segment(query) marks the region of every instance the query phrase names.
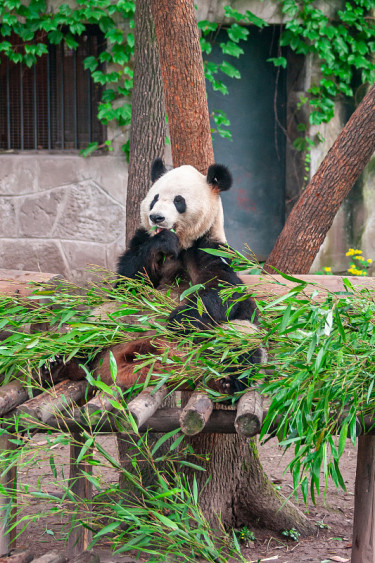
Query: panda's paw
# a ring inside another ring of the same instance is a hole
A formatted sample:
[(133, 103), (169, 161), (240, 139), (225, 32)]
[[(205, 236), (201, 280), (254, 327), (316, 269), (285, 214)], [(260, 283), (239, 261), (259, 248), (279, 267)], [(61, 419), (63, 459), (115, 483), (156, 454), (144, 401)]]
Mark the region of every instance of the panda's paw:
[(223, 378), (219, 381), (221, 389), (224, 394), (233, 394), (237, 392), (245, 390), (247, 387), (243, 381), (232, 375), (228, 374)]
[(45, 363), (41, 366), (40, 370), (40, 374), (42, 378), (50, 378), (52, 374), (52, 376), (57, 376), (59, 371), (63, 368), (65, 364), (63, 356), (59, 355), (55, 355), (47, 359)]
[(155, 255), (161, 254), (175, 259), (177, 258), (180, 250), (179, 244), (179, 240), (175, 232), (167, 229), (163, 229), (153, 237), (152, 242), (152, 253)]
[(197, 331), (202, 331), (207, 330), (212, 327), (212, 321), (206, 313), (200, 314), (198, 310), (193, 305), (183, 304), (173, 310), (169, 317), (167, 325), (169, 329), (180, 334), (188, 334)]

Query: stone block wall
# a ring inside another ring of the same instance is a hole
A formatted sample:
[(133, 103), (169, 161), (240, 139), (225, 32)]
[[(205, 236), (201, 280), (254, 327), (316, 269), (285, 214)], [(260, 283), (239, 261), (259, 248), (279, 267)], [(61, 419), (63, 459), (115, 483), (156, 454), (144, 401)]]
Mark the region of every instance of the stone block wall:
[(43, 271), (62, 274), (66, 279), (81, 282), (91, 277), (86, 268), (91, 264), (114, 270), (118, 256), (125, 248), (125, 212), (127, 173), (126, 157), (109, 155), (93, 156), (85, 159), (76, 154), (21, 153), (0, 155), (0, 247), (1, 253), (0, 268)]

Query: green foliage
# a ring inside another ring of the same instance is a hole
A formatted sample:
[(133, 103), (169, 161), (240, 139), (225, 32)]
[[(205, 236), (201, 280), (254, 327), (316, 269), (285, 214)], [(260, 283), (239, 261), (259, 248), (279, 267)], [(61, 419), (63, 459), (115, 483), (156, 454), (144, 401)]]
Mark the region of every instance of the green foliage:
[[(22, 62), (29, 67), (47, 52), (47, 45), (65, 42), (70, 49), (77, 48), (77, 38), (85, 32), (88, 24), (97, 24), (103, 32), (106, 44), (105, 50), (97, 58), (90, 56), (85, 59), (84, 65), (91, 73), (94, 81), (106, 87), (97, 117), (104, 123), (116, 122), (122, 128), (130, 123), (130, 104), (125, 102), (119, 108), (119, 98), (129, 97), (132, 89), (133, 70), (129, 64), (134, 51), (133, 18), (135, 9), (134, 0), (123, 0), (115, 3), (110, 0), (79, 0), (75, 9), (66, 4), (61, 4), (56, 11), (46, 11), (46, 0), (4, 0), (0, 5), (1, 36), (0, 49), (9, 59), (16, 63)], [(375, 69), (372, 58), (375, 42), (375, 26), (369, 13), (373, 6), (370, 0), (351, 0), (328, 17), (314, 0), (279, 0), (286, 22), (280, 41), (280, 47), (287, 46), (299, 54), (316, 56), (321, 62), (322, 77), (308, 90), (301, 103), (310, 105), (309, 123), (318, 125), (331, 119), (334, 112), (334, 101), (339, 96), (353, 96), (353, 80), (359, 76), (361, 83), (373, 83), (375, 79)], [(248, 10), (243, 14), (230, 6), (224, 6), (225, 16), (232, 19), (233, 23), (225, 27), (228, 39), (220, 43), (222, 53), (235, 59), (243, 54), (241, 42), (246, 41), (250, 32), (248, 26), (266, 27), (267, 23)], [(240, 79), (240, 73), (233, 64), (227, 61), (216, 63), (204, 59), (205, 76), (214, 90), (226, 95), (228, 90), (224, 77)], [(201, 44), (203, 56), (209, 55), (220, 27), (218, 23), (205, 20), (197, 24), (202, 33)], [(229, 124), (218, 123), (215, 115), (224, 113), (218, 109), (213, 113), (216, 126), (213, 131), (226, 138), (231, 139)], [(295, 148), (308, 152), (311, 141), (302, 136), (294, 140)], [(283, 55), (269, 59), (274, 65), (286, 68), (287, 60)], [(14, 47), (9, 40), (12, 32), (18, 39)], [(82, 154), (90, 154), (95, 150), (91, 144)]]
[(294, 528), (290, 528), (292, 529), (284, 530), (282, 531), (282, 535), (293, 540), (294, 541), (298, 542), (299, 538), (301, 534)]
[[(280, 0), (282, 12), (286, 17), (285, 29), (280, 40), (280, 46), (290, 46), (296, 53), (306, 56), (311, 54), (319, 59), (322, 76), (308, 91), (308, 101), (312, 109), (309, 118), (311, 124), (318, 125), (331, 119), (334, 113), (334, 100), (339, 96), (353, 96), (353, 81), (358, 75), (361, 84), (375, 82), (375, 69), (372, 57), (375, 43), (375, 25), (370, 13), (373, 8), (373, 2), (366, 0), (351, 0), (339, 5), (344, 9), (338, 9), (329, 16), (324, 13), (322, 5), (312, 0)], [(282, 62), (272, 61), (276, 64), (283, 64)]]
[[(105, 537), (110, 538), (112, 551), (119, 554), (136, 551), (147, 556), (147, 561), (155, 563), (177, 558), (187, 562), (195, 562), (199, 557), (209, 562), (225, 563), (229, 557), (235, 561), (244, 561), (239, 549), (233, 546), (226, 535), (216, 535), (200, 510), (197, 484), (194, 478), (191, 487), (182, 471), (182, 461), (187, 451), (174, 431), (162, 437), (170, 442), (165, 454), (160, 452), (160, 440), (156, 445), (149, 434), (140, 435), (125, 406), (130, 397), (117, 389), (116, 414), (119, 431), (132, 424), (133, 432), (126, 435), (131, 469), (122, 468), (108, 446), (104, 446), (99, 431), (92, 427), (82, 426), (81, 432), (72, 435), (68, 432), (62, 419), (59, 434), (53, 428), (39, 422), (29, 423), (29, 427), (17, 444), (24, 447), (0, 452), (0, 466), (8, 468), (14, 464), (26, 468), (37, 463), (48, 462), (50, 470), (32, 486), (25, 479), (17, 484), (17, 508), (16, 521), (11, 528), (17, 526), (18, 536), (31, 523), (44, 518), (61, 516), (61, 525), (52, 532), (47, 529), (45, 533), (54, 535), (57, 540), (65, 539), (77, 525), (90, 529), (94, 534), (88, 549), (95, 547)], [(86, 462), (85, 468), (79, 471), (93, 486), (93, 499), (78, 498), (72, 493), (59, 450), (74, 445), (78, 451), (76, 463)], [(108, 470), (116, 471), (122, 480), (122, 485), (108, 482)], [(45, 440), (36, 443), (31, 438), (37, 428), (43, 428)], [(144, 485), (145, 468), (154, 476), (152, 484)], [(34, 501), (38, 500), (38, 511), (28, 514), (25, 510)], [(7, 490), (1, 485), (1, 495), (14, 495), (15, 490)], [(6, 432), (6, 422), (0, 433)], [(72, 415), (72, 411), (67, 411), (66, 416)]]
[[(284, 448), (294, 447), (294, 457), (289, 467), (293, 477), (295, 488), (301, 487), (305, 501), (309, 490), (313, 501), (320, 490), (320, 477), (322, 469), (325, 483), (330, 476), (337, 486), (345, 487), (339, 468), (339, 460), (343, 452), (347, 437), (355, 444), (357, 432), (357, 417), (362, 421), (366, 415), (373, 416), (375, 397), (373, 387), (375, 375), (374, 365), (374, 298), (368, 290), (355, 290), (348, 278), (345, 282), (346, 292), (342, 294), (331, 294), (322, 303), (317, 299), (318, 285), (314, 300), (306, 297), (306, 284), (302, 281), (288, 295), (277, 299), (262, 308), (262, 324), (267, 332), (274, 359), (273, 375), (261, 385), (262, 392), (269, 396), (271, 404), (262, 429), (261, 437), (266, 437), (276, 423), (277, 428), (275, 432)], [(340, 435), (337, 443), (333, 436), (337, 431)]]
[[(48, 44), (58, 44), (64, 41), (69, 49), (76, 49), (78, 45), (77, 38), (85, 33), (89, 24), (97, 24), (104, 35), (105, 49), (98, 57), (90, 56), (84, 60), (84, 68), (89, 70), (94, 81), (106, 87), (110, 86), (110, 90), (104, 89), (102, 103), (99, 104), (98, 118), (104, 125), (114, 121), (121, 127), (128, 126), (130, 122), (130, 103), (118, 101), (122, 98), (131, 96), (133, 72), (129, 64), (134, 51), (134, 34), (130, 31), (125, 33), (124, 28), (129, 30), (134, 26), (133, 18), (135, 9), (134, 0), (122, 0), (115, 3), (110, 0), (79, 0), (75, 9), (63, 2), (55, 11), (47, 10), (46, 0), (4, 0), (0, 5), (1, 36), (0, 49), (12, 62), (25, 64), (29, 67), (36, 63), (37, 59), (47, 53)], [(88, 156), (100, 147), (93, 142), (81, 152), (82, 156)], [(16, 40), (14, 45), (7, 39), (12, 33), (16, 35)], [(106, 68), (101, 67), (105, 62)]]
[[(224, 366), (229, 364), (262, 393), (269, 398), (270, 406), (262, 428), (261, 438), (276, 435), (284, 448), (294, 448), (294, 457), (289, 466), (296, 491), (300, 486), (305, 500), (309, 492), (313, 500), (321, 490), (321, 470), (324, 483), (331, 477), (337, 486), (345, 487), (339, 468), (339, 463), (348, 437), (355, 445), (358, 421), (373, 415), (375, 404), (375, 364), (374, 329), (375, 307), (372, 293), (365, 289), (355, 290), (349, 279), (345, 279), (345, 291), (322, 298), (319, 283), (312, 291), (303, 280), (283, 274), (285, 279), (297, 285), (285, 295), (273, 299), (259, 298), (260, 325), (258, 333), (246, 334), (231, 325), (181, 336), (169, 332), (165, 321), (178, 302), (143, 283), (130, 281), (120, 289), (112, 289), (110, 284), (77, 293), (69, 286), (61, 286), (58, 292), (43, 287), (32, 298), (33, 308), (26, 307), (22, 299), (15, 297), (0, 297), (0, 327), (14, 333), (0, 346), (0, 370), (6, 380), (20, 372), (26, 380), (32, 381), (34, 372), (52, 356), (58, 354), (68, 359), (75, 355), (91, 358), (102, 348), (121, 341), (128, 341), (150, 329), (171, 344), (171, 350), (178, 348), (182, 352), (144, 357), (142, 365), (150, 366), (150, 375), (156, 360), (166, 365), (150, 384), (159, 386), (166, 381), (178, 388), (182, 383), (205, 390), (216, 402), (229, 398), (209, 388), (209, 381), (222, 378)], [(238, 356), (260, 346), (271, 349), (266, 378), (259, 366), (244, 370), (238, 363)], [(225, 249), (221, 250), (207, 249), (233, 262), (238, 271), (255, 267), (245, 255)], [(116, 308), (99, 320), (91, 315), (90, 308), (116, 300)], [(223, 287), (220, 291), (223, 301), (236, 294), (238, 300), (246, 298), (246, 287)], [(51, 328), (46, 332), (29, 334), (22, 327), (31, 323), (47, 323)], [(201, 287), (193, 287), (185, 293), (186, 299)], [(137, 384), (132, 392), (143, 387)], [(40, 305), (40, 296), (46, 301)]]

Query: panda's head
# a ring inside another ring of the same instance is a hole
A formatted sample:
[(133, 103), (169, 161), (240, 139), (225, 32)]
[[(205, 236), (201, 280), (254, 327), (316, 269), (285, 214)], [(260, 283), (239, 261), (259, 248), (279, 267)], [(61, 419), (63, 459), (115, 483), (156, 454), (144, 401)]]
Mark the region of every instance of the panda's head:
[(179, 239), (182, 248), (189, 248), (199, 237), (208, 234), (214, 241), (225, 243), (224, 220), (220, 192), (228, 190), (232, 184), (232, 176), (226, 167), (215, 163), (209, 167), (207, 176), (203, 175), (192, 166), (186, 165), (167, 171), (161, 159), (156, 159), (152, 165), (151, 178), (153, 184), (147, 195), (141, 204), (141, 221), (144, 228), (153, 236), (163, 229), (174, 230)]

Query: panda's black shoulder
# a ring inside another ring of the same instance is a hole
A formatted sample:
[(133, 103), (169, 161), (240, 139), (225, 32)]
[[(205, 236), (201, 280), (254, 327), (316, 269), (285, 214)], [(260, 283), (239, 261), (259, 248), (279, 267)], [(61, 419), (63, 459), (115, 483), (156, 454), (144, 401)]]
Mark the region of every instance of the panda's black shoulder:
[(236, 279), (237, 277), (231, 266), (230, 260), (221, 256), (214, 255), (206, 251), (205, 249), (220, 250), (223, 244), (213, 239), (208, 235), (204, 235), (195, 241), (190, 250), (192, 256), (200, 267), (205, 268), (210, 268), (213, 274), (218, 276), (219, 272), (225, 271), (229, 274), (232, 273)]

